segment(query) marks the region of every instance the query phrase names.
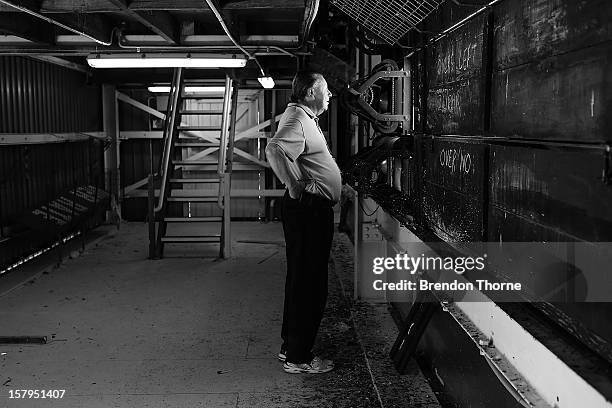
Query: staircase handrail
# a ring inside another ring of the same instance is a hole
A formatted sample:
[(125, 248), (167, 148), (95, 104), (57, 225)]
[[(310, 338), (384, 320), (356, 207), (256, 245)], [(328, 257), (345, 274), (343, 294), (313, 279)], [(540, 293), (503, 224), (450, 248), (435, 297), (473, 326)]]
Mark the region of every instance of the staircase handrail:
[(174, 127), (178, 111), (178, 105), (179, 97), (181, 93), (183, 68), (179, 67), (180, 68), (175, 68), (174, 75), (168, 99), (168, 111), (166, 115), (163, 138), (164, 142), (163, 148), (162, 159), (160, 165), (161, 182), (159, 198), (154, 210), (155, 214), (162, 210), (168, 182), (168, 176)]

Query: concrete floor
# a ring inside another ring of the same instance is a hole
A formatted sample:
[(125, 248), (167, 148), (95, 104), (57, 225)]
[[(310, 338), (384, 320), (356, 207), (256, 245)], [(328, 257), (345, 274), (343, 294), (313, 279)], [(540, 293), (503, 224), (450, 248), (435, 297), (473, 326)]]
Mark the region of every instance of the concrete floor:
[[(338, 368), (332, 373), (315, 376), (285, 374), (277, 359), (283, 295), (285, 262), (281, 224), (233, 223), (233, 258), (225, 261), (215, 259), (218, 246), (193, 245), (185, 248), (169, 247), (163, 260), (147, 260), (146, 226), (142, 224), (123, 224), (120, 231), (87, 248), (82, 254), (40, 274), (34, 279), (0, 297), (0, 336), (47, 335), (50, 341), (43, 345), (0, 345), (0, 407), (364, 407), (395, 406), (438, 407), (435, 397), (415, 365), (410, 374), (401, 376), (394, 374), (386, 353), (396, 331), (382, 306), (353, 304), (346, 296), (351, 271), (347, 265), (331, 265), (329, 310), (323, 322), (318, 346), (325, 356), (336, 360)], [(9, 391), (19, 389), (66, 390), (62, 400), (9, 399)], [(346, 264), (347, 243), (336, 240), (334, 247), (344, 253)]]

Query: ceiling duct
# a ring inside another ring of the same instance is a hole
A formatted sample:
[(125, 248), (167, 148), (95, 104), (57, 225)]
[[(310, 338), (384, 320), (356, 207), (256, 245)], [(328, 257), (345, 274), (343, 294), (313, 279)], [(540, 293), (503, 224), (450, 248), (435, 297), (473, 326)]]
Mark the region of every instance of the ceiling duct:
[(331, 0), (331, 3), (358, 23), (367, 30), (374, 34), (388, 44), (393, 45), (408, 32), (415, 27), (445, 1), (443, 0)]

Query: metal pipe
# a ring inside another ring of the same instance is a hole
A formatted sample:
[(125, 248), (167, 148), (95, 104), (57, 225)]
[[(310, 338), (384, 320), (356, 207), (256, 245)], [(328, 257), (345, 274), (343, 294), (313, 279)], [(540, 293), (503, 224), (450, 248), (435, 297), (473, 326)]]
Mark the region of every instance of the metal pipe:
[(219, 22), (228, 38), (250, 59), (252, 59), (256, 62), (260, 69), (262, 76), (266, 76), (265, 75), (263, 68), (257, 59), (238, 43), (231, 34), (224, 21), (222, 17), (216, 7), (211, 0), (205, 0), (208, 6), (215, 16)]
[(438, 41), (444, 37), (448, 34), (460, 27), (469, 21), (476, 17), (489, 8), (502, 0), (494, 0), (482, 6), (482, 7), (473, 13), (446, 29), (441, 32), (435, 37), (428, 41), (426, 45), (421, 47), (415, 48), (412, 52), (408, 54), (405, 58), (409, 58), (417, 52), (421, 51), (430, 45)]
[[(160, 46), (135, 46), (121, 45), (118, 47), (111, 47), (105, 48), (102, 52), (99, 47), (92, 46), (88, 47), (81, 46), (72, 48), (68, 47), (59, 48), (55, 47), (27, 47), (11, 48), (5, 47), (0, 44), (0, 53), (4, 56), (42, 56), (44, 55), (62, 57), (60, 56), (86, 56), (92, 53), (109, 52), (115, 53), (130, 52), (139, 49), (156, 49), (154, 50), (173, 52), (171, 51), (186, 52), (195, 50), (218, 51), (227, 51), (228, 48), (237, 48), (234, 46), (209, 45), (203, 46), (180, 46), (176, 47)], [(306, 52), (301, 52), (293, 53), (281, 47), (275, 46), (245, 46), (246, 49), (250, 49), (253, 55), (285, 55), (297, 58), (301, 55), (309, 55), (312, 53)], [(273, 49), (279, 51), (274, 53), (266, 50)]]
[[(228, 34), (234, 45), (228, 47), (239, 48), (249, 59), (254, 59), (261, 71), (262, 75), (265, 75), (262, 66), (256, 58), (256, 56), (261, 55), (269, 56), (274, 55), (286, 55), (295, 58), (298, 63), (299, 61), (299, 56), (279, 46), (273, 45), (251, 46), (241, 46)], [(119, 37), (118, 45), (120, 49), (138, 50), (143, 49), (150, 49), (172, 51), (176, 51), (183, 50), (187, 51), (196, 50), (227, 50), (228, 46), (226, 45), (203, 45), (197, 46), (197, 45), (185, 47), (178, 46), (170, 47), (162, 45), (147, 45), (143, 46), (139, 45), (130, 45), (123, 43), (123, 36)], [(278, 51), (278, 53), (269, 52), (270, 48)], [(254, 51), (250, 53), (245, 50), (254, 48)], [(266, 49), (266, 51), (257, 51), (262, 48)]]
[(309, 34), (312, 25), (318, 13), (319, 4), (319, 0), (314, 0), (311, 2), (312, 6), (309, 10), (309, 14), (308, 19), (304, 21), (304, 29), (301, 44), (302, 48), (303, 47)]
[[(592, 143), (561, 141), (532, 140), (530, 139), (506, 138), (495, 138), (491, 140), (491, 144), (516, 144), (529, 146), (533, 147), (537, 146), (541, 146), (549, 148), (557, 148), (590, 150), (609, 151), (610, 145), (604, 142)], [(486, 136), (484, 140), (488, 139)]]
[(110, 41), (108, 42), (98, 39), (84, 32), (78, 30), (46, 16), (42, 14), (29, 9), (23, 6), (14, 4), (12, 2), (5, 0), (0, 0), (0, 3), (4, 4), (8, 6), (16, 9), (43, 20), (60, 27), (72, 32), (90, 39), (94, 41), (99, 44), (107, 46), (112, 45), (112, 41), (114, 32), (114, 28), (111, 32), (110, 37)]
[(548, 140), (528, 139), (512, 137), (479, 135), (472, 135), (468, 136), (464, 135), (427, 135), (427, 137), (438, 140), (463, 141), (476, 141), (485, 142), (489, 144), (497, 144), (501, 145), (506, 144), (512, 144), (523, 145), (532, 147), (541, 146), (549, 148), (581, 149), (585, 150), (595, 150), (607, 152), (611, 151), (612, 147), (609, 143), (603, 141), (590, 143), (553, 140)]
[(453, 31), (482, 13), (493, 5), (497, 3), (502, 0), (493, 0), (478, 10), (466, 17), (450, 27), (440, 33), (438, 37), (433, 39), (430, 43), (437, 41), (446, 35)]
[[(271, 46), (268, 48), (274, 48), (281, 52), (279, 53), (272, 53), (268, 52), (264, 53), (254, 52), (253, 55), (276, 55), (283, 54), (289, 56), (290, 56), (296, 59), (296, 71), (300, 70), (299, 69), (299, 65), (300, 59), (299, 61), (299, 56), (286, 50), (276, 46)], [(309, 54), (311, 53), (306, 53)]]

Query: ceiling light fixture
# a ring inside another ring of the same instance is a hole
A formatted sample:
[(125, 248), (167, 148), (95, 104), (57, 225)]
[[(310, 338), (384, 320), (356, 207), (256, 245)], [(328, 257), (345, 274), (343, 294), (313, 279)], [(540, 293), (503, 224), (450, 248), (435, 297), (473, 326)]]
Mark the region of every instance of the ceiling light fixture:
[[(185, 86), (184, 91), (186, 93), (222, 93), (225, 91), (225, 87), (221, 86)], [(149, 92), (156, 93), (170, 93), (170, 86), (150, 86), (148, 88)]]
[(157, 54), (141, 53), (139, 54), (92, 54), (87, 57), (87, 61), (90, 66), (94, 68), (173, 68), (177, 67), (194, 68), (240, 68), (246, 65), (247, 60), (243, 55), (211, 54)]
[(274, 88), (275, 84), (275, 83), (272, 77), (266, 76), (261, 76), (263, 77), (258, 77), (258, 80), (262, 87), (266, 89), (270, 89)]

